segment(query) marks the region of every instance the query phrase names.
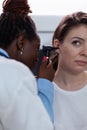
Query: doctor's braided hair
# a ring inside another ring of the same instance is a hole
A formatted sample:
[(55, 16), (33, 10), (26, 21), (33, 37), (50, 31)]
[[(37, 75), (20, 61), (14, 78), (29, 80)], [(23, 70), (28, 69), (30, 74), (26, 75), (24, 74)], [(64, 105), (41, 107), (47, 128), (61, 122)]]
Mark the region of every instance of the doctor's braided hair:
[(19, 35), (23, 34), (26, 38), (28, 38), (29, 41), (33, 41), (35, 39), (39, 40), (39, 38), (37, 34), (35, 24), (33, 20), (32, 20), (30, 16), (28, 16), (28, 13), (31, 13), (30, 7), (27, 1), (28, 0), (4, 0), (2, 7), (3, 7), (3, 11), (1, 15), (0, 16), (0, 47), (4, 48), (5, 49), (9, 47), (14, 39), (16, 39)]

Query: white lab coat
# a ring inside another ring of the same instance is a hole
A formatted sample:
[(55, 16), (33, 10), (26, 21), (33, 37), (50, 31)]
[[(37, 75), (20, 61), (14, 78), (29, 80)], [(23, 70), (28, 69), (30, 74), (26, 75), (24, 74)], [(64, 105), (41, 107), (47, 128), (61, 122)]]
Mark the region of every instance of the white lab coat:
[(14, 60), (8, 59), (1, 56), (0, 57), (0, 130), (53, 130), (53, 126), (47, 113), (40, 99), (37, 94), (37, 87), (36, 80), (33, 75), (31, 71), (24, 65)]

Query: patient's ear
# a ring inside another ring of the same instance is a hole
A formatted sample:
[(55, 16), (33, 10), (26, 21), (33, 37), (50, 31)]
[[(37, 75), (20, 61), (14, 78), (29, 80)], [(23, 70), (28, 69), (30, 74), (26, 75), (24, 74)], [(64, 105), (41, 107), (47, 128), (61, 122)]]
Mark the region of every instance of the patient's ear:
[(54, 47), (59, 47), (60, 43), (58, 39), (54, 39), (53, 44)]
[(60, 43), (58, 39), (54, 39), (53, 44), (54, 47), (58, 47), (57, 52), (60, 53)]

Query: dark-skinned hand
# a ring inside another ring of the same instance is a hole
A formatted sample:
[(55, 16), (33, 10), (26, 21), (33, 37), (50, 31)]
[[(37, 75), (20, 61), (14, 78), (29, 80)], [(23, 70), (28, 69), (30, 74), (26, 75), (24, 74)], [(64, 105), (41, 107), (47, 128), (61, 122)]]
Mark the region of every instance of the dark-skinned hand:
[[(52, 81), (53, 81), (54, 76), (57, 68), (58, 62), (57, 64), (58, 60), (58, 54), (53, 52), (53, 54), (52, 52), (49, 58), (50, 59), (45, 60), (47, 61), (42, 61), (42, 62), (39, 69), (38, 74), (39, 79), (40, 78), (44, 78), (49, 80)], [(55, 68), (55, 66), (56, 66), (56, 67)]]

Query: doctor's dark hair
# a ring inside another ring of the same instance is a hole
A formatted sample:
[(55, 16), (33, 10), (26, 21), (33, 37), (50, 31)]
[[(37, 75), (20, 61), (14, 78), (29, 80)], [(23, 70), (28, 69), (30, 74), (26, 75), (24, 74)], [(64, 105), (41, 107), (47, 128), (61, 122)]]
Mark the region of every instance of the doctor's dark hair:
[(65, 16), (57, 27), (55, 31), (54, 30), (54, 34), (52, 40), (52, 44), (54, 41), (54, 39), (57, 39), (61, 42), (63, 42), (64, 39), (70, 30), (71, 29), (74, 27), (78, 26), (82, 24), (87, 25), (87, 13), (83, 12), (75, 12), (75, 13)]
[(37, 40), (39, 40), (39, 35), (38, 37), (34, 21), (32, 20), (30, 16), (28, 16), (28, 13), (31, 13), (30, 7), (27, 1), (28, 0), (5, 0), (3, 3), (3, 11), (1, 15), (0, 16), (0, 47), (4, 48), (5, 49), (9, 47), (14, 39), (15, 39), (22, 34), (30, 41), (32, 41), (36, 39)]

